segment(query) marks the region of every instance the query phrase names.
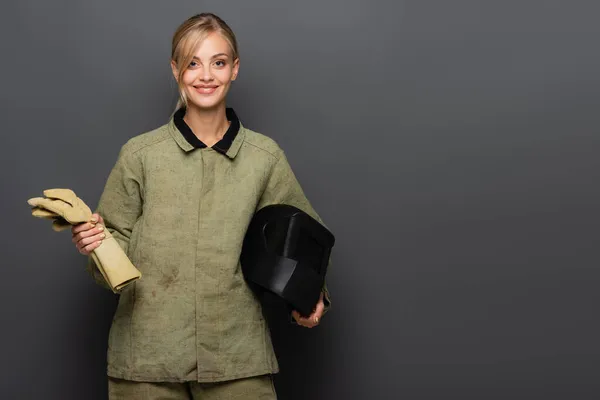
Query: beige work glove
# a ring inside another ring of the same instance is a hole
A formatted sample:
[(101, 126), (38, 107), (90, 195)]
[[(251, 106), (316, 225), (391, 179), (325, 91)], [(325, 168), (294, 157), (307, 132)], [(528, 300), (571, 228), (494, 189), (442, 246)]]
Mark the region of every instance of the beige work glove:
[[(39, 197), (29, 199), (27, 203), (33, 206), (31, 214), (35, 217), (53, 220), (52, 229), (56, 231), (61, 231), (69, 228), (73, 225), (91, 221), (92, 211), (71, 189), (49, 189), (43, 191), (45, 198)], [(104, 229), (105, 237), (101, 245), (93, 250), (90, 254), (102, 275), (114, 293), (118, 293), (125, 287), (141, 277), (141, 272), (133, 265), (117, 242), (107, 229)]]
[(36, 217), (41, 218), (48, 219), (53, 221), (52, 225), (52, 229), (58, 232), (68, 229), (72, 226), (69, 222), (59, 215), (55, 213), (39, 207), (33, 207), (32, 211), (32, 215)]

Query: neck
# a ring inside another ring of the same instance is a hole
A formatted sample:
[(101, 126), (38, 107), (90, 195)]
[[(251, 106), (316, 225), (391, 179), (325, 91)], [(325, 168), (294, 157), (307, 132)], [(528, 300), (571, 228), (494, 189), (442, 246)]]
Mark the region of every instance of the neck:
[(197, 137), (209, 147), (211, 147), (222, 139), (230, 124), (226, 116), (226, 108), (224, 103), (222, 106), (216, 107), (213, 109), (200, 109), (191, 105), (187, 107), (185, 115), (183, 119)]

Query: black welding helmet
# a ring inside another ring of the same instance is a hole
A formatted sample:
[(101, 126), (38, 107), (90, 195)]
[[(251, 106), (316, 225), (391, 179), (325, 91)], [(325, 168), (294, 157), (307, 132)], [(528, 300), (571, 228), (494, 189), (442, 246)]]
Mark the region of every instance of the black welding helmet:
[(254, 290), (271, 292), (284, 300), (294, 309), (304, 316), (310, 315), (318, 301), (324, 282), (330, 254), (335, 241), (333, 234), (320, 223), (298, 208), (288, 205), (271, 205), (263, 208), (254, 215), (246, 233), (240, 258), (243, 275)]

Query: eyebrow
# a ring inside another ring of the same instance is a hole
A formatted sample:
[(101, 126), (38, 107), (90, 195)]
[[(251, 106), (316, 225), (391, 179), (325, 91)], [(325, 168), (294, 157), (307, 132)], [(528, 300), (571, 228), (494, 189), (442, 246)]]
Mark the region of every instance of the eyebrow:
[[(224, 57), (228, 57), (230, 56), (226, 53), (219, 53), (214, 55), (210, 58), (213, 59), (219, 57), (226, 56)], [(193, 59), (199, 60), (201, 59), (196, 56), (193, 56)]]

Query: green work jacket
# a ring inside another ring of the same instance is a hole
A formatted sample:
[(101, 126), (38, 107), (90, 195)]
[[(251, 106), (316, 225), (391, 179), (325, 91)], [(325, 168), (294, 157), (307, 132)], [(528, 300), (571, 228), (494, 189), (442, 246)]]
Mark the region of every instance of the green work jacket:
[[(281, 148), (269, 137), (241, 126), (225, 155), (210, 147), (196, 148), (186, 140), (172, 120), (155, 130), (133, 137), (122, 146), (116, 163), (110, 173), (96, 210), (104, 219), (106, 227), (142, 274), (142, 278), (124, 289), (121, 293), (109, 335), (107, 375), (127, 380), (161, 382), (215, 382), (278, 372), (278, 364), (260, 303), (243, 278), (239, 258), (246, 229), (256, 211), (270, 204), (287, 204), (295, 206), (322, 222), (305, 196)], [(99, 283), (105, 283), (90, 257), (87, 264), (90, 272)], [(329, 295), (325, 286), (325, 305), (329, 307)]]

